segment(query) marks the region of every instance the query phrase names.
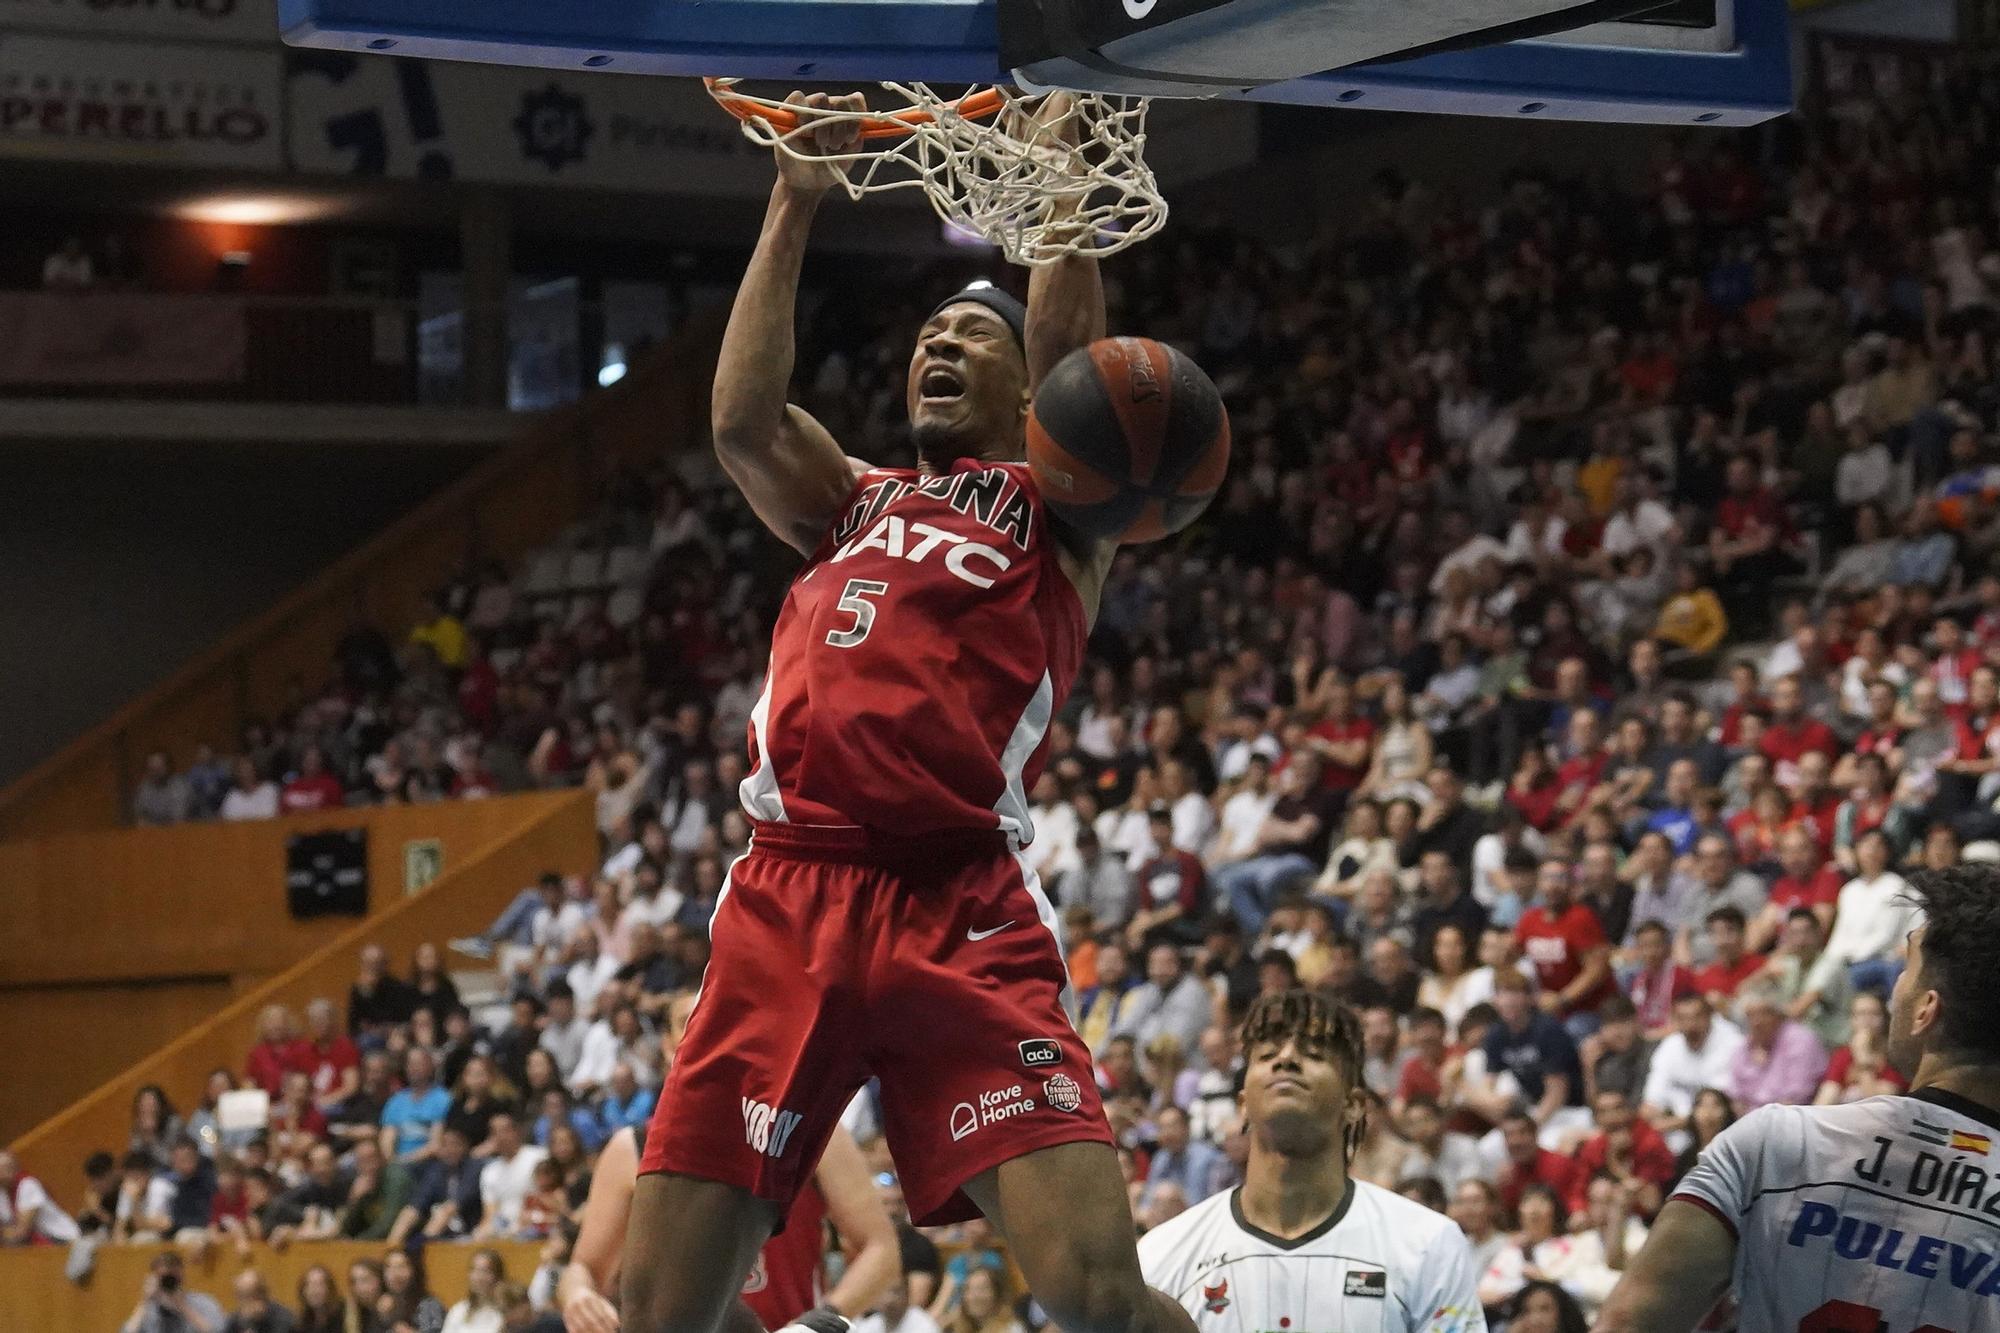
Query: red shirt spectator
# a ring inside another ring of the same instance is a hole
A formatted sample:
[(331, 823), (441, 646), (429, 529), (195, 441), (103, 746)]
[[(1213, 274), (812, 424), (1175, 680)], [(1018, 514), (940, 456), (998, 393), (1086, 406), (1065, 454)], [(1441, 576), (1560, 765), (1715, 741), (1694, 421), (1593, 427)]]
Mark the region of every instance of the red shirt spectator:
[(275, 1100), (281, 1095), (284, 1076), (292, 1072), (311, 1074), (317, 1060), (309, 1042), (294, 1036), (293, 1019), (282, 1006), (273, 1005), (266, 1008), (260, 1017), (260, 1039), (249, 1051), (246, 1061), (246, 1075), (250, 1082), (266, 1091)]
[[(1759, 748), (1777, 770), (1785, 770), (1796, 764), (1800, 757), (1809, 752), (1819, 752), (1831, 758), (1837, 753), (1837, 741), (1832, 731), (1824, 724), (1804, 715), (1799, 715), (1786, 719), (1772, 717), (1761, 738)], [(1785, 771), (1779, 771), (1779, 781), (1785, 781)]]
[(1531, 1164), (1525, 1168), (1519, 1163), (1509, 1159), (1501, 1174), (1498, 1187), (1503, 1208), (1510, 1214), (1517, 1211), (1522, 1193), (1532, 1184), (1548, 1185), (1560, 1198), (1568, 1199), (1576, 1189), (1577, 1164), (1575, 1159), (1538, 1148)]
[(317, 1098), (326, 1096), (341, 1085), (345, 1072), (351, 1069), (358, 1070), (360, 1062), (359, 1050), (345, 1034), (335, 1034), (322, 1043), (304, 1042), (306, 1070), (312, 1081), (313, 1095)]
[(1633, 975), (1628, 985), (1627, 993), (1637, 1010), (1642, 1031), (1651, 1035), (1671, 1026), (1673, 1003), (1682, 994), (1698, 993), (1692, 973), (1685, 967), (1677, 963), (1663, 961), (1653, 968), (1643, 967)]
[(1733, 965), (1719, 959), (1707, 966), (1696, 970), (1692, 976), (1693, 987), (1703, 995), (1721, 995), (1733, 997), (1742, 984), (1764, 968), (1766, 960), (1761, 954), (1745, 953)]
[(1732, 492), (1726, 495), (1718, 507), (1716, 517), (1718, 526), (1730, 539), (1741, 539), (1753, 524), (1777, 534), (1781, 540), (1787, 531), (1784, 512), (1775, 495), (1768, 488), (1758, 485), (1745, 492)]
[(340, 808), (346, 803), (343, 785), (326, 770), (323, 752), (316, 746), (307, 746), (301, 756), (299, 772), (281, 788), (280, 807), (283, 813), (301, 813)]
[[(1659, 1132), (1642, 1118), (1634, 1115), (1629, 1125), (1630, 1143), (1625, 1160), (1632, 1174), (1665, 1190), (1677, 1175), (1676, 1156)], [(1599, 1132), (1579, 1146), (1575, 1155), (1575, 1180), (1568, 1201), (1572, 1211), (1586, 1208), (1589, 1183), (1597, 1172), (1605, 1167), (1610, 1151), (1611, 1133)]]
[(1769, 903), (1784, 914), (1801, 907), (1808, 908), (1834, 906), (1845, 881), (1838, 867), (1827, 861), (1805, 877), (1783, 874), (1772, 883)]
[[(1321, 782), (1324, 789), (1334, 791), (1352, 791), (1365, 777), (1368, 767), (1367, 743), (1372, 741), (1375, 731), (1374, 723), (1336, 702), (1327, 715), (1309, 729), (1308, 736), (1339, 746), (1360, 742), (1364, 746), (1359, 764), (1341, 764), (1329, 752), (1323, 765)], [(1343, 697), (1347, 687), (1337, 686)]]
[[(1557, 994), (1579, 979), (1591, 954), (1604, 954), (1609, 948), (1596, 912), (1572, 900), (1567, 864), (1557, 861), (1544, 862), (1538, 881), (1542, 899), (1524, 913), (1515, 930), (1516, 945), (1534, 968), (1540, 991), (1545, 997)], [(1602, 980), (1562, 1009), (1564, 1015), (1594, 1011), (1612, 992), (1614, 985), (1607, 965)]]

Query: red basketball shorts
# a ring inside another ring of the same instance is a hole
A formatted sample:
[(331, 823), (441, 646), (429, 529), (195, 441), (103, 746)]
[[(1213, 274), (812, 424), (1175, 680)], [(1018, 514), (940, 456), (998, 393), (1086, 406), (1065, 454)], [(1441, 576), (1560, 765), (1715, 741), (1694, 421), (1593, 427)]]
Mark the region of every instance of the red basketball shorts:
[(871, 1075), (880, 1079), (884, 1127), (911, 1215), (919, 1225), (939, 1225), (976, 1215), (961, 1186), (984, 1171), (1036, 1149), (1079, 1140), (1111, 1143), (1087, 1051), (1062, 1008), (1066, 974), (1051, 908), (998, 833), (935, 837), (893, 846), (857, 828), (759, 824), (749, 854), (734, 865), (712, 924), (712, 952), (700, 993), (649, 1127), (641, 1172), (670, 1171), (738, 1186), (788, 1211), (849, 1101)]

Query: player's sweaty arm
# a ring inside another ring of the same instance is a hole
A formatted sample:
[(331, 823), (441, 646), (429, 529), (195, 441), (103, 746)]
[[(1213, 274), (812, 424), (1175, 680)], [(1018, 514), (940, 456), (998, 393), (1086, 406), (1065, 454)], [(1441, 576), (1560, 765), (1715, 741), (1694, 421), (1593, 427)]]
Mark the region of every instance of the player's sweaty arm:
[[(736, 297), (721, 348), (713, 394), (711, 427), (719, 460), (762, 521), (776, 535), (805, 554), (813, 550), (865, 466), (849, 458), (822, 425), (802, 409), (787, 402), (795, 356), (794, 319), (801, 269), (812, 221), (827, 188), (835, 182), (837, 167), (799, 160), (778, 153), (779, 174), (757, 244)], [(818, 131), (814, 138), (822, 151), (845, 151), (859, 134), (852, 125)], [(795, 94), (787, 102), (804, 107), (846, 106), (858, 99)]]
[(619, 1314), (604, 1293), (614, 1291), (638, 1168), (635, 1137), (629, 1128), (614, 1134), (602, 1151), (592, 1178), (581, 1229), (572, 1248), (572, 1257), (558, 1280), (557, 1304), (571, 1333), (619, 1333)]
[(827, 1204), (828, 1215), (840, 1238), (848, 1262), (841, 1278), (825, 1295), (823, 1302), (851, 1320), (870, 1312), (893, 1284), (903, 1280), (899, 1240), (894, 1225), (881, 1202), (861, 1150), (846, 1129), (838, 1129), (829, 1140), (816, 1171), (815, 1180)]
[(1728, 1227), (1706, 1209), (1683, 1200), (1670, 1200), (1662, 1209), (1640, 1253), (1630, 1261), (1624, 1275), (1600, 1311), (1593, 1333), (1692, 1333), (1715, 1306), (1729, 1285), (1737, 1240)]
[[(1066, 355), (1106, 336), (1108, 320), (1099, 260), (1086, 254), (1071, 254), (1053, 263), (1033, 268), (1030, 274), (1025, 348), (1031, 393)], [(1094, 621), (1098, 599), (1116, 549), (1114, 544), (1101, 542), (1057, 524), (1062, 539), (1059, 553), (1066, 573), (1077, 588), (1088, 615)], [(1035, 115), (1045, 123), (1056, 124), (1055, 117), (1063, 117), (1062, 136), (1072, 142), (1075, 131), (1067, 93), (1052, 93)], [(1074, 212), (1080, 200), (1056, 202), (1057, 213)]]

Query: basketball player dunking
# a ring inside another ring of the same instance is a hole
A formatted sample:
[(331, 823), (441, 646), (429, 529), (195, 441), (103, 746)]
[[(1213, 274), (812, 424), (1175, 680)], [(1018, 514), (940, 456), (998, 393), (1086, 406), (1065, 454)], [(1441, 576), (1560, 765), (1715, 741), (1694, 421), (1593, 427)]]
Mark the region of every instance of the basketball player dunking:
[[(749, 729), (753, 768), (741, 791), (756, 831), (715, 910), (711, 964), (647, 1140), (623, 1262), (624, 1326), (639, 1333), (712, 1333), (756, 1326), (736, 1293), (815, 1162), (847, 1101), (872, 1074), (880, 1079), (885, 1127), (914, 1220), (937, 1225), (983, 1212), (999, 1226), (1037, 1299), (1064, 1333), (1190, 1333), (1190, 1316), (1141, 1280), (1126, 1193), (1084, 1047), (1062, 1009), (1065, 970), (1050, 902), (1015, 853), (1032, 835), (1025, 797), (1043, 762), (1046, 728), (1075, 679), (1113, 548), (1065, 530), (1044, 505), (1025, 462), (1024, 427), (1033, 388), (1064, 355), (1102, 335), (1105, 312), (1096, 261), (1077, 257), (1034, 271), (1026, 309), (993, 289), (969, 290), (938, 308), (921, 329), (907, 375), (906, 399), (920, 464), (913, 470), (876, 469), (850, 457), (817, 421), (785, 400), (793, 366), (793, 313), (808, 231), (833, 169), (779, 155), (780, 177), (723, 341), (712, 420), (719, 458), (763, 522), (806, 556), (775, 625), (768, 676)], [(822, 152), (851, 147), (853, 127), (819, 130)]]

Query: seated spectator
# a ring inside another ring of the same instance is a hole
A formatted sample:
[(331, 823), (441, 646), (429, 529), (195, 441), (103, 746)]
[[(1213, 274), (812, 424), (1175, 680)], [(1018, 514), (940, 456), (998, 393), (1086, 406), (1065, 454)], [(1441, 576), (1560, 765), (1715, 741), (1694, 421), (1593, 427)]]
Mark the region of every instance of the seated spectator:
[[(1519, 1214), (1525, 1227), (1528, 1219), (1525, 1207), (1532, 1192), (1545, 1192), (1560, 1215), (1564, 1211), (1561, 1202), (1574, 1188), (1577, 1168), (1573, 1158), (1546, 1149), (1539, 1143), (1537, 1122), (1524, 1111), (1516, 1110), (1502, 1118), (1499, 1126), (1506, 1158), (1497, 1183), (1502, 1208), (1509, 1214)], [(1526, 1254), (1533, 1246), (1525, 1242), (1521, 1247)]]
[(339, 1028), (336, 1010), (331, 1000), (319, 998), (310, 1001), (306, 1009), (307, 1033), (297, 1052), (299, 1064), (309, 1075), (314, 1102), (322, 1112), (331, 1114), (347, 1103), (361, 1088), (360, 1054), (358, 1048)]
[(183, 822), (191, 817), (193, 798), (186, 780), (173, 772), (169, 757), (165, 751), (155, 751), (148, 755), (139, 781), (134, 790), (131, 809), (134, 824), (141, 826), (163, 826)]
[(396, 1247), (415, 1232), (431, 1239), (460, 1239), (472, 1235), (482, 1220), (481, 1174), (486, 1162), (470, 1155), (470, 1147), (461, 1131), (446, 1127), (439, 1132), (436, 1152), (417, 1167), (414, 1193), (390, 1229), (389, 1243)]
[(1764, 970), (1765, 959), (1745, 950), (1745, 922), (1742, 912), (1732, 905), (1725, 905), (1709, 912), (1706, 923), (1713, 961), (1693, 973), (1692, 982), (1715, 1009), (1726, 1014), (1735, 1012), (1737, 990), (1749, 979)]
[(1640, 1099), (1655, 1043), (1641, 1031), (1636, 1008), (1625, 996), (1615, 995), (1603, 1006), (1600, 1030), (1579, 1046), (1579, 1059), (1583, 1068), (1587, 1102), (1592, 1103), (1600, 1091), (1619, 1091), (1636, 1107)]
[(474, 1234), (479, 1237), (505, 1237), (517, 1234), (522, 1206), (534, 1187), (534, 1169), (547, 1155), (546, 1148), (526, 1142), (516, 1114), (504, 1111), (495, 1113), (491, 1123), (491, 1152), (480, 1173), (481, 1220)]
[(1673, 1006), (1681, 995), (1698, 992), (1693, 973), (1673, 960), (1668, 926), (1657, 920), (1648, 920), (1637, 926), (1634, 935), (1635, 944), (1625, 983), (1627, 993), (1636, 1010), (1641, 1029), (1649, 1040), (1659, 1041), (1673, 1028)]
[(362, 1058), (359, 1090), (329, 1116), (328, 1134), (343, 1146), (363, 1140), (379, 1140), (383, 1113), (390, 1099), (399, 1089), (391, 1057), (385, 1050), (370, 1051)]
[(1295, 756), (1278, 780), (1279, 796), (1264, 821), (1247, 858), (1217, 867), (1216, 882), (1245, 933), (1259, 933), (1282, 892), (1315, 875), (1324, 861), (1330, 837), (1334, 798), (1319, 786), (1319, 759), (1308, 751)]
[(547, 1089), (536, 1099), (529, 1102), (524, 1114), (539, 1112), (533, 1123), (532, 1140), (538, 1146), (547, 1148), (557, 1128), (567, 1126), (579, 1136), (588, 1151), (594, 1153), (602, 1147), (604, 1138), (595, 1117), (585, 1108), (576, 1104), (567, 1089), (558, 1086)]
[(1478, 1295), (1483, 1307), (1496, 1307), (1511, 1298), (1521, 1285), (1524, 1260), (1511, 1235), (1500, 1229), (1500, 1201), (1494, 1185), (1482, 1178), (1467, 1178), (1453, 1190), (1447, 1214), (1458, 1224), (1472, 1248), (1474, 1272), (1478, 1275)]
[(1126, 929), (1127, 942), (1137, 950), (1161, 942), (1187, 947), (1200, 943), (1203, 937), (1203, 918), (1208, 897), (1205, 873), (1197, 856), (1175, 844), (1172, 809), (1162, 803), (1155, 803), (1148, 814), (1148, 852), (1137, 866), (1134, 877), (1136, 909)]
[(437, 945), (428, 941), (418, 945), (413, 952), (408, 985), (412, 993), (412, 1012), (428, 1010), (440, 1028), (449, 1014), (463, 1007), (455, 984), (443, 968), (442, 955)]
[(131, 1107), (128, 1149), (145, 1154), (156, 1167), (163, 1168), (168, 1164), (172, 1145), (184, 1132), (181, 1120), (164, 1091), (158, 1085), (148, 1084), (135, 1091)]
[(1384, 1100), (1372, 1087), (1363, 1091), (1367, 1104), (1367, 1114), (1362, 1133), (1351, 1156), (1348, 1169), (1351, 1177), (1390, 1190), (1410, 1173), (1406, 1167), (1413, 1153), (1411, 1146), (1397, 1132)]
[(1826, 1051), (1812, 1031), (1786, 1016), (1781, 996), (1770, 985), (1758, 984), (1745, 989), (1741, 1003), (1746, 1039), (1734, 1056), (1728, 1088), (1737, 1106), (1746, 1113), (1768, 1103), (1804, 1104), (1814, 1095), (1829, 1064)]
[(1597, 914), (1574, 899), (1573, 875), (1567, 862), (1551, 858), (1543, 862), (1538, 873), (1538, 901), (1522, 917), (1515, 931), (1516, 944), (1536, 971), (1541, 1011), (1562, 1021), (1572, 1036), (1578, 1039), (1595, 1030), (1597, 1009), (1614, 991), (1609, 962), (1610, 950)]
[(243, 821), (273, 818), (280, 813), (278, 785), (260, 776), (253, 760), (246, 756), (238, 758), (234, 763), (232, 785), (221, 801), (219, 815), (224, 821)]
[(646, 1030), (634, 1006), (627, 1003), (615, 1003), (607, 1017), (592, 1025), (586, 1034), (582, 1053), (569, 1079), (570, 1090), (580, 1098), (588, 1099), (596, 1095), (608, 1082), (615, 1067), (624, 1063), (649, 1086), (656, 1086), (660, 1076), (654, 1064), (658, 1049), (658, 1039)]
[(288, 778), (281, 789), (279, 803), (281, 812), (286, 814), (307, 813), (339, 808), (345, 804), (345, 788), (327, 769), (325, 755), (319, 745), (309, 744), (302, 748), (297, 772)]
[(164, 1175), (173, 1188), (167, 1203), (164, 1225), (156, 1228), (163, 1238), (183, 1239), (196, 1244), (204, 1242), (207, 1236), (216, 1181), (215, 1167), (201, 1152), (193, 1138), (183, 1137), (175, 1142), (170, 1155), (170, 1166)]
[(378, 1313), (393, 1333), (403, 1324), (421, 1333), (427, 1330), (442, 1329), (445, 1316), (444, 1306), (429, 1291), (427, 1279), (421, 1261), (422, 1250), (414, 1247), (409, 1249), (394, 1248), (386, 1253), (382, 1262), (384, 1298), (378, 1307)]
[(398, 1217), (411, 1200), (416, 1185), (409, 1167), (384, 1157), (378, 1139), (364, 1138), (355, 1143), (352, 1151), (353, 1177), (346, 1206), (341, 1215), (337, 1232), (342, 1239), (386, 1242)]
[(1157, 1146), (1152, 1154), (1140, 1200), (1142, 1208), (1149, 1206), (1160, 1187), (1170, 1184), (1179, 1188), (1186, 1204), (1190, 1206), (1209, 1197), (1223, 1187), (1230, 1168), (1222, 1153), (1213, 1145), (1191, 1137), (1187, 1113), (1177, 1106), (1169, 1105), (1161, 1110), (1156, 1118)]
[(345, 1333), (346, 1324), (344, 1304), (331, 1270), (322, 1264), (314, 1264), (301, 1275), (297, 1288), (297, 1314), (296, 1333)]
[(1486, 1169), (1472, 1136), (1447, 1130), (1445, 1116), (1437, 1101), (1428, 1095), (1410, 1098), (1400, 1118), (1401, 1133), (1411, 1150), (1402, 1165), (1403, 1180), (1419, 1176), (1434, 1179), (1451, 1196), (1465, 1182), (1482, 1178)]
[(386, 953), (379, 945), (369, 944), (360, 949), (358, 978), (350, 987), (347, 1009), (349, 1033), (363, 1050), (378, 1048), (393, 1028), (408, 1021), (415, 1006), (415, 995), (408, 986), (388, 971)]
[(1175, 1036), (1186, 1050), (1194, 1048), (1211, 1019), (1212, 1001), (1203, 983), (1186, 968), (1178, 949), (1166, 943), (1154, 946), (1147, 954), (1147, 980), (1128, 996), (1120, 1009), (1120, 1021), (1112, 1035), (1131, 1035), (1140, 1046), (1163, 1032)]
[(1889, 1063), (1887, 1056), (1888, 1005), (1873, 991), (1859, 991), (1852, 996), (1849, 1011), (1850, 1036), (1847, 1045), (1833, 1051), (1813, 1100), (1818, 1105), (1836, 1105), (1906, 1091), (1908, 1080)]
[(1642, 1110), (1649, 1122), (1675, 1146), (1686, 1141), (1683, 1134), (1697, 1094), (1705, 1087), (1730, 1087), (1735, 1056), (1745, 1038), (1738, 1027), (1715, 1014), (1707, 999), (1696, 990), (1677, 997), (1673, 1006), (1674, 1031), (1661, 1040), (1653, 1053), (1642, 1098)]
[(1851, 994), (1846, 966), (1826, 954), (1821, 920), (1812, 910), (1802, 907), (1791, 910), (1777, 949), (1765, 965), (1763, 976), (1775, 989), (1787, 1015), (1810, 1029), (1830, 1051), (1846, 1043), (1849, 1030), (1848, 1014)]
[(1596, 1132), (1576, 1148), (1576, 1172), (1569, 1201), (1586, 1211), (1600, 1174), (1608, 1174), (1637, 1213), (1647, 1217), (1657, 1212), (1675, 1175), (1675, 1154), (1655, 1129), (1637, 1114), (1637, 1104), (1619, 1090), (1600, 1090), (1593, 1102)]
[(1919, 910), (1907, 894), (1907, 883), (1890, 868), (1890, 848), (1887, 836), (1876, 828), (1856, 842), (1857, 874), (1841, 890), (1833, 932), (1827, 943), (1826, 953), (1848, 967), (1850, 982), (1855, 990), (1875, 990), (1886, 995), (1901, 971), (1907, 933), (1919, 920)]
[(1704, 967), (1715, 961), (1714, 944), (1704, 927), (1709, 914), (1724, 906), (1734, 907), (1747, 921), (1759, 914), (1768, 895), (1763, 882), (1754, 874), (1738, 868), (1735, 850), (1728, 837), (1716, 831), (1701, 834), (1695, 846), (1694, 875), (1681, 895), (1682, 917), (1672, 925), (1676, 931), (1676, 954), (1685, 958), (1692, 967)]
[(404, 1086), (388, 1099), (381, 1116), (381, 1141), (385, 1156), (396, 1161), (415, 1162), (429, 1156), (440, 1148), (439, 1131), (450, 1109), (451, 1094), (436, 1082), (436, 1064), (430, 1053), (422, 1048), (413, 1048), (406, 1055), (404, 1065)]
[(255, 1268), (249, 1268), (239, 1273), (232, 1281), (234, 1308), (223, 1328), (223, 1333), (295, 1333), (297, 1322), (292, 1312), (283, 1305), (271, 1299), (265, 1279)]
[[(1417, 999), (1421, 1006), (1440, 1012), (1448, 1024), (1455, 1025), (1472, 1005), (1490, 998), (1490, 991), (1475, 979), (1477, 970), (1472, 967), (1471, 942), (1479, 937), (1479, 932), (1467, 932), (1454, 923), (1439, 924), (1431, 939), (1431, 965), (1420, 983)], [(1490, 974), (1484, 981), (1490, 986)]]
[(1129, 975), (1129, 966), (1125, 950), (1117, 942), (1106, 942), (1098, 950), (1096, 984), (1081, 991), (1078, 997), (1078, 1033), (1092, 1053), (1100, 1053), (1115, 1033), (1130, 1029), (1124, 1013), (1128, 997), (1136, 987), (1136, 980)]
[(56, 1203), (36, 1177), (21, 1170), (18, 1160), (11, 1151), (0, 1150), (0, 1245), (66, 1244), (77, 1239), (80, 1233), (77, 1222)]
[(157, 1168), (149, 1154), (137, 1150), (126, 1153), (120, 1164), (120, 1177), (113, 1221), (112, 1239), (121, 1242), (156, 1241), (162, 1239), (170, 1224), (169, 1212), (174, 1190), (172, 1180)]
[(1576, 1048), (1562, 1024), (1536, 1008), (1527, 980), (1511, 969), (1496, 975), (1494, 1005), (1500, 1019), (1487, 1030), (1483, 1044), (1486, 1073), (1482, 1086), (1465, 1090), (1464, 1100), (1474, 1110), (1494, 1123), (1511, 1113), (1508, 1108), (1525, 1100), (1528, 1114), (1538, 1127), (1554, 1128), (1571, 1118), (1564, 1113), (1582, 1106), (1582, 1078)]
[(503, 1333), (505, 1325), (498, 1290), (505, 1280), (505, 1263), (497, 1251), (483, 1247), (473, 1255), (467, 1274), (468, 1295), (449, 1309), (442, 1324), (442, 1333)]

